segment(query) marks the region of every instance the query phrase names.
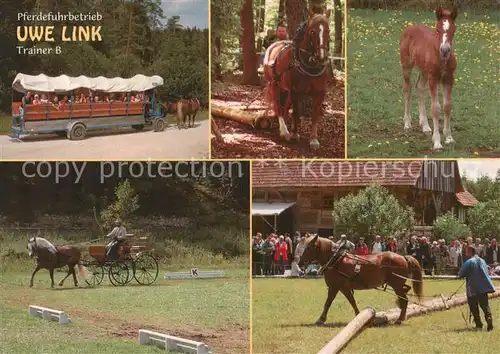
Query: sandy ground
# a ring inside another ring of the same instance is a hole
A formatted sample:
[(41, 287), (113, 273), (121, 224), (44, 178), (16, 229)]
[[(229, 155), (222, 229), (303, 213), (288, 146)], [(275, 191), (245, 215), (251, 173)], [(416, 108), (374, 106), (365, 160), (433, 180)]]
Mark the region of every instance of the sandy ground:
[(86, 139), (79, 141), (73, 141), (53, 135), (26, 136), (20, 141), (13, 141), (6, 135), (0, 136), (0, 159), (7, 160), (80, 160), (97, 159), (101, 160), (174, 159), (209, 158), (209, 119), (195, 123), (195, 127), (187, 129), (179, 129), (173, 125), (168, 126), (163, 132), (154, 132), (150, 130), (139, 132), (127, 128), (120, 131), (108, 132), (110, 131), (88, 132)]

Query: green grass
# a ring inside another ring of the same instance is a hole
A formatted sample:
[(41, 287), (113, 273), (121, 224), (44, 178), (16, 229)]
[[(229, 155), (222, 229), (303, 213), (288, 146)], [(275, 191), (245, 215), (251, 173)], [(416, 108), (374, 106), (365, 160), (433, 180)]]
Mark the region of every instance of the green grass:
[[(330, 309), (326, 325), (322, 328), (313, 325), (322, 312), (327, 290), (323, 279), (254, 279), (252, 285), (252, 337), (254, 354), (285, 353), (304, 354), (317, 352), (333, 338), (354, 316), (353, 310), (342, 294), (338, 295)], [(492, 353), (498, 351), (498, 328), (491, 333), (483, 332), (466, 333), (466, 326), (458, 307), (450, 310), (408, 319), (400, 326), (368, 328), (347, 346), (343, 353), (471, 353)], [(380, 311), (396, 307), (394, 295), (375, 290), (355, 291), (355, 298), (360, 309), (370, 306)], [(461, 281), (424, 281), (424, 296), (437, 296), (441, 293), (452, 295), (461, 284)], [(495, 323), (498, 325), (500, 318), (500, 299), (490, 301)], [(462, 310), (467, 315), (467, 308), (463, 305)]]
[[(445, 147), (440, 153), (432, 151), (431, 137), (423, 134), (418, 123), (418, 104), (415, 86), (418, 70), (413, 70), (412, 85), (412, 130), (408, 133), (404, 132), (402, 119), (404, 111), (402, 88), (402, 77), (399, 59), (399, 37), (404, 28), (413, 24), (424, 24), (432, 28), (436, 25), (432, 12), (380, 11), (353, 9), (348, 12), (348, 135), (349, 157), (422, 157), (429, 154), (435, 157), (491, 157), (500, 154), (500, 132), (498, 104), (500, 89), (499, 65), (500, 35), (498, 24), (500, 12), (490, 12), (488, 16), (460, 13), (457, 19), (457, 26), (454, 38), (454, 48), (458, 63), (453, 94), (452, 131), (455, 143)], [(432, 117), (430, 113), (430, 100), (427, 94), (427, 110), (430, 124), (432, 129)]]
[(75, 323), (65, 326), (60, 326), (57, 322), (41, 323), (40, 319), (28, 316), (27, 311), (3, 305), (0, 308), (0, 318), (2, 318), (2, 325), (0, 329), (0, 345), (3, 353), (17, 354), (34, 353), (76, 353), (83, 354), (92, 353), (99, 354), (104, 352), (117, 354), (136, 353), (158, 353), (157, 349), (151, 346), (139, 346), (130, 340), (106, 339), (100, 338), (102, 333), (94, 327), (84, 323)]
[[(249, 325), (249, 304), (248, 269), (225, 270), (227, 277), (218, 279), (176, 280), (163, 280), (165, 270), (161, 269), (157, 280), (152, 286), (139, 286), (134, 282), (124, 287), (114, 287), (107, 281), (95, 288), (87, 287), (82, 278), (79, 288), (74, 288), (71, 277), (66, 280), (63, 288), (50, 289), (50, 279), (47, 270), (42, 270), (36, 275), (34, 288), (27, 287), (32, 272), (18, 271), (4, 265), (2, 269), (2, 291), (0, 295), (0, 315), (2, 319), (0, 347), (8, 348), (8, 353), (25, 353), (27, 347), (37, 347), (37, 353), (101, 353), (104, 347), (113, 348), (113, 353), (131, 352), (150, 353), (152, 349), (142, 348), (136, 345), (139, 328), (150, 329), (187, 338), (206, 335), (203, 341), (213, 348), (214, 353), (230, 353), (235, 348), (225, 347), (224, 337), (234, 336), (236, 332), (242, 337), (238, 346), (248, 347), (248, 336), (244, 337)], [(52, 324), (47, 324), (43, 321), (30, 319), (27, 314), (27, 306), (31, 304), (65, 310), (74, 322), (68, 328), (62, 329)], [(58, 271), (55, 275), (56, 284), (65, 274)], [(220, 334), (223, 338), (217, 338), (216, 334)]]

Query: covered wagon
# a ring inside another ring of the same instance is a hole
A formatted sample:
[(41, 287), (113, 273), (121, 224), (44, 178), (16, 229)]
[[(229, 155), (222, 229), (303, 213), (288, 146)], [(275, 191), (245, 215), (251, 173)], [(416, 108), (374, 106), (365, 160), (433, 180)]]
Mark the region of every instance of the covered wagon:
[(12, 84), (13, 92), (12, 115), (12, 138), (19, 139), (22, 135), (46, 133), (55, 133), (71, 140), (80, 140), (84, 138), (88, 130), (97, 129), (105, 129), (121, 127), (131, 127), (137, 130), (141, 130), (148, 125), (152, 126), (154, 131), (163, 131), (165, 127), (165, 111), (155, 98), (155, 88), (163, 85), (164, 81), (160, 76), (152, 76), (136, 75), (130, 78), (123, 78), (119, 77), (109, 78), (100, 76), (93, 78), (84, 76), (72, 77), (64, 75), (52, 77), (43, 74), (37, 75), (29, 75), (18, 73)]

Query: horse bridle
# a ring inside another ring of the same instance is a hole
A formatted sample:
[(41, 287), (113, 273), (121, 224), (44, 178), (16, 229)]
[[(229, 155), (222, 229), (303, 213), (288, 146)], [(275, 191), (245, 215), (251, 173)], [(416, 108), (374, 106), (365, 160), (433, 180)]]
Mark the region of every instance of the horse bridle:
[(297, 28), (296, 33), (293, 39), (292, 49), (293, 57), (293, 64), (296, 69), (301, 73), (305, 75), (313, 77), (317, 77), (323, 75), (328, 65), (328, 59), (323, 65), (319, 66), (313, 66), (309, 65), (302, 60), (299, 53), (305, 53), (309, 58), (317, 56), (317, 51), (323, 49), (328, 53), (329, 51), (329, 40), (327, 45), (321, 45), (318, 47), (314, 46), (311, 39), (308, 43), (308, 48), (313, 48), (313, 50), (307, 50), (300, 47), (300, 43), (304, 38), (307, 28), (308, 28), (309, 20), (305, 19)]

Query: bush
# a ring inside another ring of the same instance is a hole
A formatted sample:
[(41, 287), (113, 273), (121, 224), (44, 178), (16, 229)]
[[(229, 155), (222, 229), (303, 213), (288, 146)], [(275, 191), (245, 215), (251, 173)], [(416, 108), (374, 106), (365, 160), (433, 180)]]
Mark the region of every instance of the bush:
[(465, 238), (469, 236), (471, 231), (468, 226), (456, 219), (452, 212), (448, 212), (448, 213), (439, 217), (434, 221), (433, 228), (433, 236), (437, 239), (445, 239), (448, 244), (450, 240), (455, 240), (461, 238)]
[(351, 194), (337, 202), (333, 214), (336, 222), (345, 227), (350, 237), (364, 237), (368, 241), (372, 241), (376, 235), (387, 236), (392, 236), (399, 232), (412, 229), (414, 224), (414, 212), (410, 207), (400, 205), (396, 198), (384, 187), (376, 185), (372, 185), (356, 195)]
[(114, 227), (114, 222), (118, 217), (122, 220), (124, 226), (126, 227), (130, 226), (130, 217), (139, 207), (139, 197), (136, 193), (131, 185), (129, 180), (126, 180), (118, 185), (115, 190), (116, 200), (113, 204), (109, 205), (101, 214), (105, 228), (110, 228)]
[(488, 238), (497, 237), (500, 235), (500, 199), (477, 203), (469, 212), (468, 217), (468, 223), (474, 237)]

